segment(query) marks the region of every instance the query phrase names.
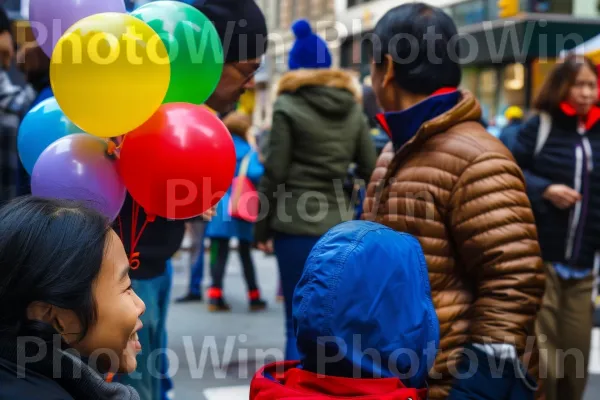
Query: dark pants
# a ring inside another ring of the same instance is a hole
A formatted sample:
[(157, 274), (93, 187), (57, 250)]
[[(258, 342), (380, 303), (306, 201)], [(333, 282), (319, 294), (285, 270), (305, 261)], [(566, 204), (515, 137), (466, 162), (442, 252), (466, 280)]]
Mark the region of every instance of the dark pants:
[(299, 360), (299, 355), (296, 344), (296, 339), (293, 325), (292, 310), (293, 294), (296, 286), (302, 275), (305, 263), (312, 249), (320, 237), (312, 236), (301, 236), (278, 234), (274, 241), (274, 248), (279, 267), (285, 305), (286, 327), (286, 337), (287, 339), (285, 356), (286, 360)]
[[(211, 239), (211, 266), (212, 288), (219, 289), (223, 289), (223, 284), (229, 252), (229, 239), (217, 238)], [(248, 291), (249, 292), (258, 290), (254, 265), (251, 256), (251, 246), (250, 242), (240, 240), (238, 250)]]
[(204, 244), (204, 233), (206, 224), (202, 221), (192, 223), (193, 231), (193, 240), (197, 242), (193, 244), (193, 249), (191, 253), (191, 259), (193, 264), (190, 267), (190, 279), (189, 292), (190, 294), (200, 296), (202, 293), (202, 282), (204, 278), (204, 257), (205, 253)]

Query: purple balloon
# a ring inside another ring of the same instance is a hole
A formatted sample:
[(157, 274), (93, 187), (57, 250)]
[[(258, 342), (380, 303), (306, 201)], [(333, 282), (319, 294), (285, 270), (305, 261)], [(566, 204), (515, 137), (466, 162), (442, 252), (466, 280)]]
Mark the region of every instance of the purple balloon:
[(53, 143), (42, 153), (34, 166), (31, 183), (33, 196), (80, 201), (101, 212), (112, 221), (116, 219), (124, 203), (126, 195), (126, 189), (117, 169), (116, 163), (107, 153), (107, 143), (99, 138), (85, 134), (73, 134), (60, 139)]
[(82, 19), (95, 14), (109, 12), (127, 13), (124, 0), (31, 0), (29, 7), (29, 17), (31, 26), (36, 40), (46, 54), (50, 57), (55, 46), (66, 30), (67, 30), (75, 23)]

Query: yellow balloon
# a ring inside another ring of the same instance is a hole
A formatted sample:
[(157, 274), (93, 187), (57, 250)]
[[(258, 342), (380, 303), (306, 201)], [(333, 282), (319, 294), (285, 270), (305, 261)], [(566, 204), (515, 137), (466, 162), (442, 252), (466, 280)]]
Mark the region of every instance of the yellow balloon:
[(50, 72), (51, 84), (56, 99), (65, 115), (75, 124), (84, 131), (100, 137), (114, 137), (122, 135), (140, 126), (151, 117), (160, 106), (168, 90), (170, 78), (170, 64), (167, 49), (158, 34), (146, 23), (130, 15), (118, 13), (100, 13), (80, 20), (67, 30), (58, 42), (52, 55)]

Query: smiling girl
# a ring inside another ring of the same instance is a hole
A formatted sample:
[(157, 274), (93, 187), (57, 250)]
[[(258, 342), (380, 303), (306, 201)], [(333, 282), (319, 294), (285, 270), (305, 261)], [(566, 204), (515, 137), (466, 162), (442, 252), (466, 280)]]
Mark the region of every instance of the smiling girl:
[(145, 310), (145, 305), (132, 289), (129, 274), (129, 263), (121, 241), (102, 215), (74, 203), (28, 197), (16, 200), (0, 209), (0, 400), (17, 399), (25, 400), (42, 399), (62, 400), (73, 399), (116, 399), (136, 400), (140, 398), (133, 388), (116, 383), (105, 383), (103, 373), (131, 373), (137, 368), (136, 356), (142, 350), (137, 335), (142, 326), (140, 319)]

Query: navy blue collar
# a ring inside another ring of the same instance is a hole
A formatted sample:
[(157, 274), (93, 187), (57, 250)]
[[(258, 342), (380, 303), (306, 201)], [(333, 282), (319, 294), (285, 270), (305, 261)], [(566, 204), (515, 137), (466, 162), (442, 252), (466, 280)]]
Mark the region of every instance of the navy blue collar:
[(457, 105), (461, 97), (461, 93), (456, 88), (450, 89), (442, 89), (436, 92), (431, 96), (417, 104), (403, 111), (382, 113), (377, 116), (378, 121), (382, 127), (388, 134), (393, 144), (396, 151), (399, 149), (415, 135), (423, 124), (447, 112)]

